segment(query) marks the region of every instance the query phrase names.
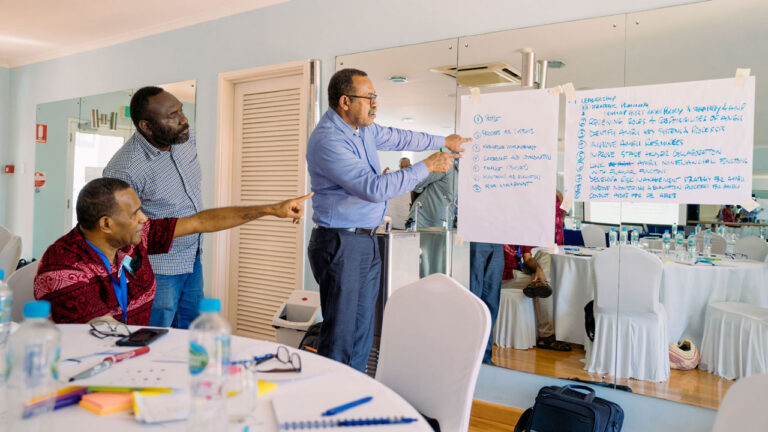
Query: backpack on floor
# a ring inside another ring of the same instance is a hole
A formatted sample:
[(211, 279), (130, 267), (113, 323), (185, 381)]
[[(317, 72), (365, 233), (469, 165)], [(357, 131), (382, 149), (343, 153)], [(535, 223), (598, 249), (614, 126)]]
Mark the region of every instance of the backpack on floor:
[(318, 346), (319, 342), (319, 336), (322, 322), (318, 322), (313, 324), (308, 328), (306, 333), (302, 339), (299, 345), (299, 349), (317, 353)]
[(622, 428), (624, 413), (620, 406), (614, 403), (595, 396), (594, 390), (590, 387), (578, 385), (567, 385), (562, 387), (554, 386), (548, 386), (540, 389), (533, 407), (526, 410), (520, 418), (514, 430), (516, 432), (619, 432)]

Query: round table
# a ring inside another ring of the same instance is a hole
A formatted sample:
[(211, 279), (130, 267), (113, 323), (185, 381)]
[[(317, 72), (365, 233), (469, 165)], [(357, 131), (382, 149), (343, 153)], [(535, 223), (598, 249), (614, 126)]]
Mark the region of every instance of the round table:
[[(707, 304), (721, 301), (744, 302), (768, 308), (768, 264), (761, 262), (746, 260), (733, 260), (720, 256), (721, 260), (712, 265), (690, 265), (665, 258), (660, 293), (660, 302), (665, 306), (668, 322), (669, 344), (688, 338), (700, 347), (704, 324), (704, 318)], [(590, 258), (600, 250), (569, 247), (568, 252), (551, 255), (551, 275), (554, 294), (555, 333), (558, 340), (580, 344), (584, 344), (586, 337), (584, 322), (584, 306), (592, 299), (595, 288), (595, 277)]]
[[(250, 426), (249, 431), (279, 431), (272, 405), (273, 398), (279, 397), (283, 399), (315, 392), (321, 402), (324, 394), (348, 394), (348, 401), (371, 395), (373, 399), (369, 404), (379, 411), (389, 412), (389, 416), (400, 416), (418, 418), (417, 422), (408, 424), (386, 425), (386, 431), (432, 431), (428, 425), (408, 402), (384, 385), (366, 375), (338, 362), (308, 352), (288, 348), (292, 352), (299, 352), (302, 363), (302, 373), (257, 374), (258, 379), (277, 383), (277, 389), (258, 398), (258, 406), (253, 416), (255, 422)], [(169, 333), (151, 344), (149, 353), (114, 365), (108, 370), (87, 380), (71, 383), (80, 385), (115, 384), (123, 383), (130, 386), (142, 382), (142, 377), (136, 377), (140, 372), (150, 377), (150, 382), (144, 383), (150, 387), (173, 387), (188, 390), (189, 377), (187, 360), (188, 354), (188, 331), (171, 329)], [(129, 412), (125, 411), (106, 416), (100, 416), (75, 405), (54, 411), (51, 415), (54, 431), (82, 432), (85, 426), (89, 430), (122, 431), (153, 429), (184, 431), (188, 429), (185, 421), (180, 421), (149, 425), (138, 423)], [(69, 377), (100, 361), (105, 355), (96, 353), (108, 351), (123, 351), (132, 349), (113, 346), (116, 338), (100, 340), (89, 334), (87, 325), (58, 325), (62, 332), (62, 346), (61, 359), (79, 358), (81, 362), (65, 361), (60, 362), (60, 373), (63, 387)], [(265, 341), (233, 336), (231, 344), (232, 357), (260, 355), (276, 352), (278, 344)], [(242, 431), (245, 427), (241, 424), (230, 424), (229, 431)], [(356, 417), (353, 409), (348, 412), (348, 417)], [(343, 429), (352, 431), (360, 428), (349, 427)], [(365, 426), (364, 431), (377, 429)]]

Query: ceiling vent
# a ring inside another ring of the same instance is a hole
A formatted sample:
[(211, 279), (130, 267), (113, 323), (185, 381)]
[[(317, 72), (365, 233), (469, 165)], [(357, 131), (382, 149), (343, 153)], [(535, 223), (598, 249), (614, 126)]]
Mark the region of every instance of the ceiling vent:
[(519, 71), (504, 62), (488, 63), (464, 66), (459, 67), (451, 66), (440, 67), (431, 69), (432, 72), (436, 72), (457, 80), (459, 86), (466, 87), (499, 86), (517, 84), (521, 83), (521, 76)]

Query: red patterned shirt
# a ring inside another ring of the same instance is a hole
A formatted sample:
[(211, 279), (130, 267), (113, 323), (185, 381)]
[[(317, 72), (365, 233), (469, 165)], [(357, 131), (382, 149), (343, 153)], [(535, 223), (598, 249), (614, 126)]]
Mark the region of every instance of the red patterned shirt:
[[(122, 311), (113, 288), (112, 276), (119, 281), (118, 267), (113, 264), (108, 275), (103, 261), (96, 252), (88, 245), (79, 228), (76, 227), (49, 247), (42, 257), (34, 283), (34, 294), (36, 299), (50, 301), (52, 318), (55, 323), (85, 323), (92, 319), (109, 314), (118, 320), (122, 320)], [(137, 256), (141, 258), (141, 266), (133, 272), (127, 272), (128, 290), (127, 324), (138, 325), (148, 325), (152, 305), (156, 289), (155, 277), (147, 255), (167, 253), (171, 247), (177, 218), (166, 219), (148, 220), (143, 229), (141, 243), (118, 250), (116, 262), (121, 264), (126, 256), (133, 258)]]
[(502, 279), (506, 281), (514, 279), (514, 275), (513, 270), (521, 270), (522, 260), (522, 255), (526, 253), (530, 253), (534, 247), (530, 246), (504, 245), (504, 253), (505, 265)]

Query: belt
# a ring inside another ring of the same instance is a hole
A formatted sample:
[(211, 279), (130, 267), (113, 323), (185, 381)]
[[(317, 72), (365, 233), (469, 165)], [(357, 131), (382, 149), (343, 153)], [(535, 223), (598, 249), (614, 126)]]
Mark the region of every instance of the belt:
[(363, 234), (367, 235), (372, 236), (376, 233), (376, 228), (331, 228), (316, 226), (315, 229), (326, 230), (344, 232), (350, 232), (356, 234)]

